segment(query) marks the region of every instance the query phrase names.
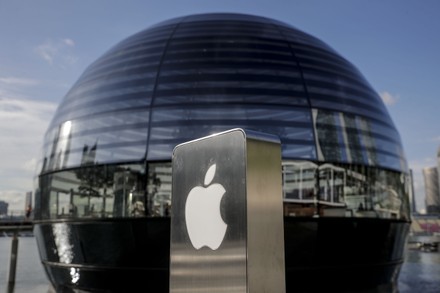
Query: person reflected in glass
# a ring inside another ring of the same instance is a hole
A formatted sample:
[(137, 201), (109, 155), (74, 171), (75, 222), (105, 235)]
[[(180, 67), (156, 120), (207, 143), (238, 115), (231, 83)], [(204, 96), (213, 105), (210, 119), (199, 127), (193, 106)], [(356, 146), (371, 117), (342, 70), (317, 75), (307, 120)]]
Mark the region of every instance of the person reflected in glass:
[(134, 217), (140, 217), (145, 215), (145, 209), (144, 204), (140, 201), (136, 201), (133, 206), (133, 208), (131, 214)]

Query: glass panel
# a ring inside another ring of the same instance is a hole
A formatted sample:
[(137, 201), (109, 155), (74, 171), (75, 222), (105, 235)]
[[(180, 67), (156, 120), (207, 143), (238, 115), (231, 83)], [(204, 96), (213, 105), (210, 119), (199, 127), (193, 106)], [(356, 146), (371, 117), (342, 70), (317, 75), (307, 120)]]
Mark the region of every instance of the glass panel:
[(323, 56), (315, 51), (311, 55), (311, 51), (308, 50), (307, 52), (303, 51), (303, 54), (295, 54), (302, 66), (309, 69), (314, 69), (323, 73), (323, 74), (333, 72), (331, 73), (341, 74), (349, 76), (360, 76), (359, 71), (349, 63), (345, 61), (335, 55), (331, 55)]
[(184, 108), (166, 107), (155, 109), (152, 123), (147, 160), (163, 160), (171, 158), (171, 151), (173, 147), (180, 143), (236, 127), (278, 135), (283, 143), (289, 145), (289, 149), (283, 149), (283, 154), (287, 157), (299, 156), (305, 158), (314, 158), (314, 140), (310, 113), (307, 109), (280, 107), (267, 108), (255, 107), (227, 107), (223, 105), (203, 107)]
[(165, 163), (152, 163), (148, 164), (148, 183), (147, 187), (148, 193), (148, 205), (149, 209), (148, 211), (150, 216), (170, 216), (171, 202), (171, 182), (172, 174), (171, 165), (170, 161)]
[(366, 84), (361, 82), (361, 80), (350, 75), (350, 76), (338, 74), (326, 74), (322, 72), (317, 72), (313, 70), (304, 69), (303, 75), (306, 81), (307, 79), (307, 84), (318, 84), (318, 81), (321, 86), (325, 85), (333, 88), (337, 86), (341, 86), (348, 89), (356, 91), (364, 95), (373, 95), (372, 89), (366, 86)]
[(141, 165), (107, 165), (101, 166), (91, 165), (90, 167), (88, 162), (84, 162), (83, 167), (68, 171), (63, 171), (51, 174), (41, 176), (40, 185), (40, 192), (42, 207), (42, 218), (96, 218), (119, 217), (134, 217), (145, 216), (147, 212), (146, 205), (146, 191), (145, 168)]
[[(148, 163), (148, 172), (146, 176), (144, 166), (139, 164), (125, 165), (107, 165), (101, 166), (84, 164), (82, 168), (40, 176), (39, 192), (36, 192), (36, 201), (42, 208), (40, 218), (74, 218), (141, 217), (145, 216), (162, 217), (170, 216), (172, 176), (171, 162)], [(409, 220), (409, 204), (410, 180), (407, 174), (366, 166), (346, 164), (319, 164), (308, 161), (284, 161), (282, 165), (284, 212), (286, 216), (297, 217), (359, 217)]]
[(141, 108), (126, 112), (122, 111), (75, 120), (64, 122), (56, 131), (50, 130), (46, 136), (45, 145), (45, 163), (43, 167), (44, 171), (56, 170), (62, 168), (76, 166), (80, 165), (84, 157), (87, 156), (95, 162), (104, 162), (108, 163), (123, 160), (140, 160), (145, 156), (147, 141), (149, 112)]
[(331, 164), (327, 163), (319, 165), (306, 161), (284, 161), (283, 166), (283, 191), (285, 216), (344, 217), (361, 217), (409, 220), (409, 203), (410, 181), (407, 175), (402, 173), (357, 165), (341, 164)]
[(308, 48), (319, 50), (321, 50), (325, 49), (329, 51), (333, 51), (333, 49), (331, 48), (326, 44), (320, 40), (306, 33), (299, 31), (295, 29), (293, 31), (290, 26), (281, 24), (282, 25), (278, 27), (282, 32), (283, 35), (286, 40), (290, 41), (292, 46), (299, 45), (296, 43), (304, 44), (308, 45)]
[[(381, 166), (397, 170), (406, 170), (406, 166), (403, 152), (400, 146), (400, 139), (397, 133), (365, 117), (350, 114), (342, 112), (336, 112), (328, 110), (314, 109), (312, 111), (316, 137), (316, 142), (319, 161), (324, 162), (330, 161), (335, 162), (365, 164), (371, 166)], [(378, 129), (378, 125), (384, 129), (388, 129), (389, 137), (377, 133)]]
[(337, 119), (333, 112), (314, 109), (313, 112), (314, 123), (316, 128), (317, 142), (319, 152), (319, 161), (342, 161), (342, 155), (343, 145), (341, 145), (339, 131), (336, 121)]
[(283, 180), (284, 212), (288, 216), (314, 216), (316, 213), (316, 173), (317, 165), (311, 162), (305, 161), (303, 162), (284, 162), (282, 170)]
[(354, 116), (345, 114), (344, 116), (343, 114), (343, 120), (346, 131), (345, 130), (346, 134), (348, 143), (347, 147), (349, 150), (351, 157), (352, 162), (357, 163), (364, 163), (364, 157), (362, 151), (361, 143), (359, 139), (358, 129), (356, 127), (356, 123), (355, 118)]
[(101, 74), (106, 71), (110, 71), (115, 69), (119, 66), (124, 67), (123, 65), (127, 65), (126, 69), (127, 68), (135, 65), (135, 60), (139, 60), (138, 64), (153, 64), (158, 63), (153, 60), (156, 59), (160, 59), (161, 53), (166, 43), (166, 40), (161, 40), (158, 42), (149, 42), (149, 44), (133, 48), (127, 47), (121, 52), (117, 53), (113, 55), (108, 55), (103, 58), (98, 59), (94, 64), (93, 62), (93, 67), (89, 67), (81, 77), (80, 81), (84, 81), (83, 77), (84, 78), (89, 79), (97, 74)]
[[(277, 38), (281, 39), (282, 37), (278, 31), (264, 31), (260, 29), (254, 30), (237, 30), (235, 26), (233, 31), (228, 29), (222, 30), (210, 30), (196, 29), (198, 30), (192, 29), (185, 30), (178, 28), (176, 35), (177, 38), (183, 38), (188, 37), (192, 38), (197, 37), (197, 38), (210, 37), (227, 37), (233, 39), (242, 38), (249, 38), (254, 39), (258, 37), (262, 38), (266, 38), (270, 40)], [(225, 24), (221, 24), (222, 27)]]
[(319, 167), (319, 199), (321, 203), (338, 205), (344, 205), (344, 194), (343, 190), (346, 184), (346, 178), (345, 169), (335, 166), (331, 164), (324, 164)]

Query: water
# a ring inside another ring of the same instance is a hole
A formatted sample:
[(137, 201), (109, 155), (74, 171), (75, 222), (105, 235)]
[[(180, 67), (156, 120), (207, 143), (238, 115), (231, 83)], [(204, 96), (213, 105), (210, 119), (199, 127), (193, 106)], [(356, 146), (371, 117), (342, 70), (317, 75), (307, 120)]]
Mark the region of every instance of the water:
[[(416, 293), (420, 292), (427, 293), (436, 293), (440, 292), (440, 252), (433, 253), (408, 250), (405, 258), (405, 262), (402, 268), (399, 279), (398, 286), (399, 293)], [(19, 237), (19, 246), (16, 277), (16, 283), (14, 293), (48, 293), (52, 292), (43, 268), (40, 262), (35, 239), (34, 237)], [(7, 292), (7, 286), (10, 256), (12, 238), (0, 237), (0, 292)]]
[(430, 293), (436, 293), (440, 292), (440, 252), (424, 252), (413, 250), (408, 250), (405, 257), (405, 262), (400, 273), (398, 286), (399, 290), (399, 293), (413, 293), (417, 292)]
[[(14, 289), (14, 293), (49, 293), (49, 282), (46, 276), (42, 265), (40, 261), (36, 241), (34, 237), (19, 237), (18, 250), (16, 277), (16, 281)], [(10, 259), (12, 240), (12, 238), (6, 237), (0, 237), (0, 292), (7, 292), (7, 286), (9, 274)]]

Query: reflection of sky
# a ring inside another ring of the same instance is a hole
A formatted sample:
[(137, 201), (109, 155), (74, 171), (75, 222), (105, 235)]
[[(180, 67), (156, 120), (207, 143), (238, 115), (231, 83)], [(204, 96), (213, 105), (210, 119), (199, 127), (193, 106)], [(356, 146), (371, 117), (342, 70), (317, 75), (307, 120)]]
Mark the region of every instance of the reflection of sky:
[(59, 257), (59, 261), (62, 263), (69, 264), (71, 263), (73, 258), (73, 254), (72, 250), (73, 246), (70, 242), (69, 238), (70, 234), (70, 230), (69, 226), (64, 223), (57, 223), (52, 225), (52, 228), (55, 242), (57, 249), (57, 253)]
[[(71, 232), (69, 226), (64, 223), (57, 223), (52, 225), (53, 234), (55, 239), (55, 243), (57, 248), (57, 253), (59, 257), (59, 262), (67, 264), (71, 264), (74, 256), (72, 250), (73, 246), (70, 242), (70, 236)], [(79, 281), (80, 277), (80, 270), (77, 268), (71, 267), (70, 270), (71, 284), (75, 284)]]

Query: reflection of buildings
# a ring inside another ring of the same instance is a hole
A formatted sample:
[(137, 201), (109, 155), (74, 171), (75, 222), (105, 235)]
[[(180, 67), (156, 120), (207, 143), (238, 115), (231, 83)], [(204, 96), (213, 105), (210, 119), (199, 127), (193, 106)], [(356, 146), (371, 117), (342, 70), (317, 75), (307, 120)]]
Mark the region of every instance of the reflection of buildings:
[(179, 143), (237, 127), (278, 135), (282, 143), (285, 212), (286, 284), (288, 291), (310, 289), (325, 284), (326, 289), (342, 288), (346, 290), (387, 285), (396, 280), (403, 257), (404, 241), (409, 227), (408, 172), (399, 135), (381, 99), (356, 68), (323, 42), (284, 23), (261, 17), (233, 14), (207, 14), (169, 20), (129, 37), (111, 49), (88, 68), (64, 97), (46, 133), (38, 176), (35, 234), (38, 242), (42, 261), (52, 283), (59, 290), (135, 291), (140, 287), (149, 292), (168, 292), (170, 225), (168, 217), (171, 200), (171, 157), (173, 148)]
[(402, 201), (399, 192), (404, 192), (399, 183), (400, 179), (398, 174), (387, 174), (381, 177), (382, 169), (370, 170), (369, 174), (362, 174), (355, 166), (349, 168), (327, 163), (320, 165), (309, 162), (285, 162), (283, 166), (283, 180), (285, 203), (285, 210), (288, 215), (295, 216), (299, 215), (306, 216), (321, 215), (319, 216), (358, 217), (387, 218), (401, 218)]
[[(51, 147), (43, 149), (47, 152), (44, 155), (43, 168), (53, 169), (57, 169), (66, 167), (66, 163), (69, 159), (71, 136), (72, 138), (72, 125), (71, 121), (66, 121), (51, 131), (46, 133), (46, 139), (51, 141)], [(47, 153), (48, 150), (51, 153)]]

